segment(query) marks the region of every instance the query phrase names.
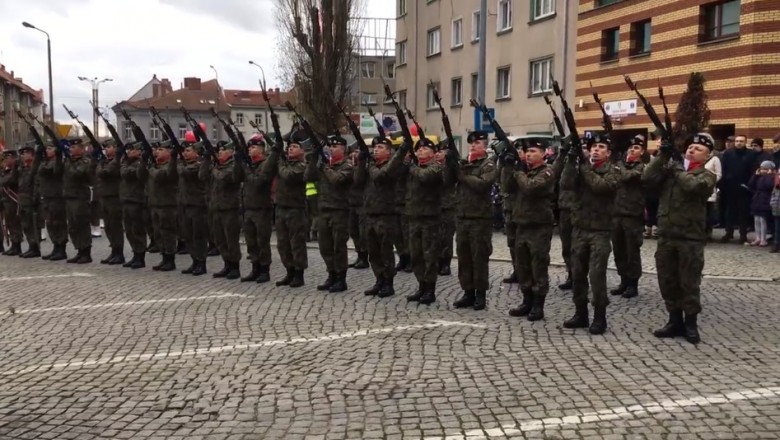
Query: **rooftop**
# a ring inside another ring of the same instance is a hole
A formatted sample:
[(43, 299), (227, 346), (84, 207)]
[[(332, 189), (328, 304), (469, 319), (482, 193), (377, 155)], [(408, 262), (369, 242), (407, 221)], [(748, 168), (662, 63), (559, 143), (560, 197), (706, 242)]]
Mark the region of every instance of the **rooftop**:
[(21, 78), (15, 76), (14, 71), (7, 71), (4, 64), (0, 64), (0, 80), (7, 82), (20, 89), (22, 93), (30, 94), (34, 100), (39, 103), (43, 103), (43, 89), (36, 90), (24, 83)]

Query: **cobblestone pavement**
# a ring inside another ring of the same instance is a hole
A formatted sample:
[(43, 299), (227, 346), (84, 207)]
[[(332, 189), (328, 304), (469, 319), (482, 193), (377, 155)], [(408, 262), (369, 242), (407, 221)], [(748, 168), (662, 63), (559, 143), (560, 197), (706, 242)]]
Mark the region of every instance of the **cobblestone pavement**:
[[(181, 439), (452, 439), (515, 438), (566, 439), (778, 438), (780, 434), (780, 369), (778, 284), (772, 283), (704, 280), (703, 343), (696, 347), (679, 340), (657, 341), (649, 332), (666, 321), (654, 276), (642, 277), (640, 298), (613, 300), (609, 310), (610, 329), (605, 336), (593, 337), (586, 332), (561, 329), (561, 322), (574, 311), (569, 294), (552, 289), (548, 297), (547, 320), (535, 323), (508, 317), (506, 312), (519, 301), (516, 287), (499, 284), (511, 269), (505, 262), (492, 262), (489, 309), (479, 312), (452, 309), (458, 293), (456, 277), (442, 277), (437, 303), (428, 307), (407, 304), (403, 296), (415, 287), (411, 273), (397, 276), (397, 296), (387, 299), (365, 298), (361, 292), (373, 282), (369, 271), (349, 271), (349, 292), (328, 295), (314, 290), (324, 273), (317, 250), (310, 250), (306, 286), (297, 290), (145, 270), (134, 271), (95, 264), (80, 266), (0, 257), (0, 439), (176, 438)], [(104, 239), (98, 239), (93, 256), (108, 254)], [(560, 268), (550, 270), (555, 284), (565, 276)], [(283, 275), (274, 253), (273, 278)], [(220, 269), (216, 258), (209, 259), (209, 270)], [(179, 255), (179, 267), (189, 260)], [(147, 260), (156, 265), (159, 254)]]

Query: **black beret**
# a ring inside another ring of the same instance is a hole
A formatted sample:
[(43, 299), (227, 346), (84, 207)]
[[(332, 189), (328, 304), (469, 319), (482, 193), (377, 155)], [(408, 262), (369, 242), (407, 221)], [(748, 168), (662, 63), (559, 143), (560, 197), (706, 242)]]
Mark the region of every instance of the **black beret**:
[(135, 149), (139, 149), (143, 148), (143, 146), (142, 142), (132, 142), (134, 143), (130, 143), (126, 144), (126, 149), (130, 150)]
[(706, 146), (708, 149), (712, 150), (714, 149), (714, 145), (713, 141), (711, 137), (705, 134), (700, 133), (688, 137), (685, 144), (686, 146), (690, 146), (692, 144), (698, 144)]
[(105, 147), (116, 145), (116, 141), (112, 138), (106, 139), (108, 140), (103, 141), (102, 146)]
[(528, 151), (528, 149), (535, 148), (545, 151), (547, 149), (547, 145), (543, 142), (539, 140), (530, 140), (528, 141), (523, 143), (522, 145), (523, 151)]
[(18, 152), (21, 153), (28, 151), (30, 152), (34, 152), (35, 150), (35, 149), (32, 145), (26, 144), (28, 145), (24, 145), (18, 148)]
[(301, 144), (305, 142), (308, 138), (306, 134), (303, 130), (297, 130), (290, 133), (286, 141), (290, 144)]
[(333, 136), (328, 139), (328, 145), (341, 145), (346, 146), (347, 142), (343, 137), (339, 136)]
[(170, 140), (166, 140), (164, 141), (156, 143), (158, 144), (154, 147), (157, 148), (161, 148), (172, 149), (173, 147), (172, 143)]
[(390, 139), (386, 137), (377, 136), (372, 139), (371, 145), (374, 146), (378, 144), (383, 144), (388, 146), (392, 146), (392, 142)]
[(66, 140), (68, 144), (68, 145), (72, 146), (76, 145), (80, 145), (83, 143), (83, 139), (82, 139), (78, 137), (72, 137), (74, 138), (69, 138)]
[(4, 157), (9, 157), (13, 156), (13, 157), (17, 156), (18, 152), (16, 150), (8, 149), (4, 149), (2, 153)]
[(472, 143), (479, 140), (488, 140), (488, 133), (484, 131), (473, 131), (468, 134), (467, 139), (467, 143)]
[(604, 133), (599, 133), (592, 136), (593, 142), (594, 143), (590, 145), (597, 144), (605, 144), (610, 150), (612, 147), (612, 141), (609, 135)]
[(427, 147), (436, 150), (436, 144), (432, 141), (425, 137), (423, 137), (418, 140), (414, 146), (415, 151), (421, 147)]
[(632, 138), (630, 146), (631, 145), (637, 145), (642, 147), (643, 148), (647, 147), (646, 146), (646, 142), (643, 136), (641, 135), (637, 135)]

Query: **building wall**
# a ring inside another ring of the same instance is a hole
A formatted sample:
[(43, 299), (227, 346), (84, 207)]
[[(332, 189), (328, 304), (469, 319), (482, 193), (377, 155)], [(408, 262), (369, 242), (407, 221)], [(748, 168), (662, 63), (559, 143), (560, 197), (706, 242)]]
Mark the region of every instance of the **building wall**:
[[(162, 133), (157, 136), (153, 136), (152, 129), (153, 126), (150, 114), (147, 110), (138, 110), (132, 111), (128, 109), (128, 114), (133, 121), (141, 128), (149, 141), (157, 141), (162, 140)], [(222, 131), (217, 120), (208, 112), (190, 111), (191, 116), (199, 122), (205, 123), (211, 130), (207, 134), (210, 140), (214, 141), (217, 137), (215, 129), (218, 128), (223, 140), (227, 140), (227, 137)], [(161, 111), (161, 115), (168, 123), (179, 138), (183, 138), (183, 134), (180, 134), (180, 126), (185, 127), (187, 131), (191, 130), (184, 117), (179, 111)], [(136, 141), (127, 123), (121, 113), (116, 114), (117, 120), (116, 128), (123, 142)]]
[[(264, 131), (271, 133), (273, 129), (270, 112), (267, 107), (260, 108), (254, 107), (234, 107), (231, 108), (231, 117), (233, 121), (240, 130), (246, 139), (247, 139), (257, 132), (253, 128), (249, 123), (249, 119), (254, 120), (258, 123), (258, 127)], [(287, 133), (291, 130), (293, 122), (293, 114), (287, 110), (275, 109), (274, 110), (278, 117), (281, 131), (283, 135)], [(239, 124), (238, 114), (243, 114), (243, 123)]]
[[(604, 101), (636, 99), (636, 95), (627, 88), (622, 74), (629, 74), (643, 93), (663, 116), (657, 89), (659, 77), (671, 112), (675, 111), (691, 72), (700, 71), (705, 75), (713, 130), (720, 125), (734, 124), (737, 133), (769, 140), (779, 131), (780, 103), (780, 77), (777, 73), (780, 66), (780, 1), (741, 0), (739, 36), (723, 41), (700, 43), (700, 6), (715, 3), (711, 0), (629, 0), (596, 9), (594, 0), (581, 0), (577, 34), (577, 100), (582, 99), (586, 105), (576, 113), (578, 125), (583, 129), (600, 129), (601, 114), (592, 97), (590, 82)], [(651, 53), (645, 56), (629, 57), (631, 23), (644, 19), (652, 19)], [(620, 26), (619, 59), (612, 62), (602, 62), (602, 30)], [(653, 128), (644, 110), (640, 108), (637, 115), (625, 116), (614, 122), (616, 129), (631, 128)]]
[(32, 113), (42, 120), (42, 104), (38, 102), (28, 93), (24, 93), (15, 85), (10, 82), (4, 81), (0, 78), (0, 111), (2, 111), (2, 117), (0, 117), (0, 138), (6, 147), (17, 147), (23, 144), (34, 140), (25, 122), (20, 119), (15, 110), (17, 107), (24, 114)]

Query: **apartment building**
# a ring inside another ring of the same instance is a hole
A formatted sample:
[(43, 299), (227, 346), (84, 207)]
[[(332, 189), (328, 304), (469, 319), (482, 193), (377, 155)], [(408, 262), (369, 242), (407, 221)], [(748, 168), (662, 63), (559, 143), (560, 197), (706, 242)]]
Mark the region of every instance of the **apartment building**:
[(780, 77), (777, 73), (780, 62), (780, 0), (580, 0), (580, 9), (577, 23), (576, 100), (578, 104), (577, 121), (580, 128), (596, 130), (601, 129), (601, 113), (592, 96), (591, 83), (611, 112), (613, 125), (619, 139), (654, 129), (634, 94), (627, 87), (622, 75), (629, 74), (657, 110), (662, 113), (658, 96), (658, 79), (663, 86), (670, 112), (675, 111), (691, 72), (702, 72), (705, 77), (711, 112), (710, 131), (718, 142), (730, 135), (743, 134), (751, 138), (764, 138), (766, 144), (780, 129)]
[(15, 75), (14, 71), (8, 71), (4, 65), (0, 63), (0, 151), (7, 147), (16, 147), (27, 142), (34, 141), (25, 123), (18, 116), (15, 110), (20, 110), (23, 114), (32, 113), (43, 120), (44, 114), (43, 91), (33, 89), (28, 85), (24, 83), (22, 78)]
[[(260, 90), (239, 90), (227, 89), (223, 91), (230, 110), (230, 115), (236, 126), (247, 139), (257, 132), (249, 121), (253, 121), (259, 130), (270, 133), (273, 129), (270, 110)], [(284, 105), (285, 101), (295, 102), (294, 92), (283, 92), (276, 88), (267, 90), (268, 97), (274, 112), (278, 117), (281, 133), (288, 133), (292, 128), (294, 116)]]
[[(542, 97), (552, 92), (551, 76), (557, 79), (569, 100), (574, 98), (576, 22), (578, 9), (581, 0), (487, 0), (485, 75), (485, 105), (495, 109), (495, 118), (510, 135), (555, 134), (550, 111)], [(433, 99), (431, 81), (438, 91), (451, 122), (456, 141), (460, 143), (480, 123), (468, 101), (478, 95), (480, 1), (396, 0), (397, 13), (396, 44), (396, 87), (400, 101), (417, 114), (418, 121), (432, 134), (443, 135), (440, 113)]]

